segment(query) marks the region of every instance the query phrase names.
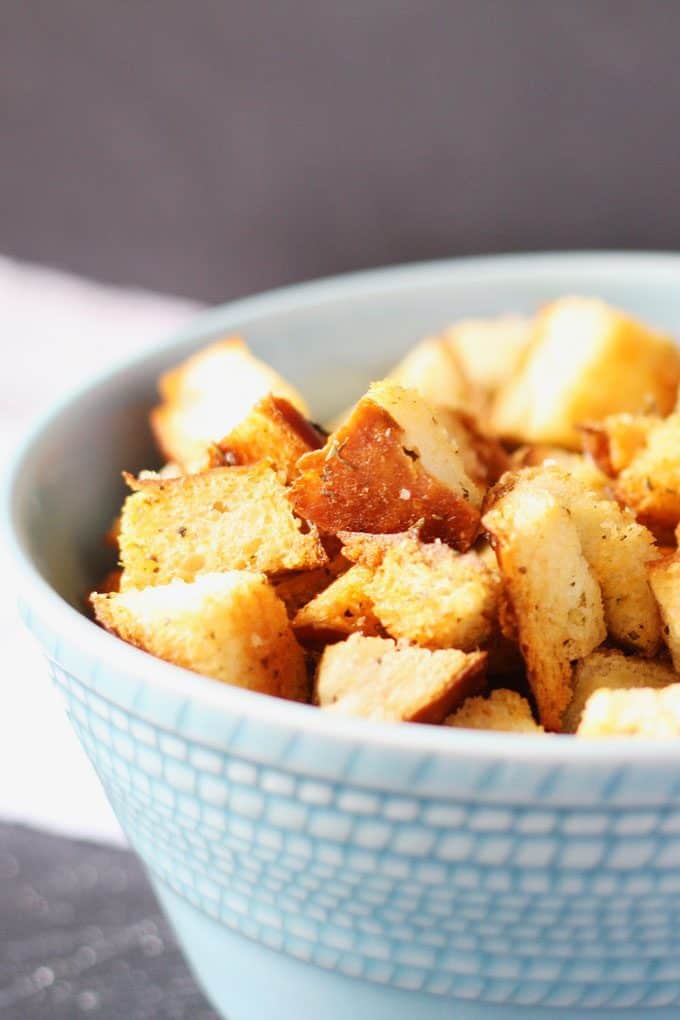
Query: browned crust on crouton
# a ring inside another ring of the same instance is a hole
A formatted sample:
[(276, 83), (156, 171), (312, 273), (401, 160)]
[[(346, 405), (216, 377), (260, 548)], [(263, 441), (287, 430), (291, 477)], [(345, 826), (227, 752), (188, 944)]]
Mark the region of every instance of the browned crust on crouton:
[(520, 487), (516, 479), (504, 477), (488, 501), (491, 508), (484, 514), (483, 523), (491, 535), (508, 598), (516, 621), (519, 643), (542, 724), (549, 730), (560, 731), (564, 712), (572, 697), (572, 661), (589, 653), (606, 638), (606, 632), (600, 588), (582, 552), (577, 531), (568, 511), (551, 493), (537, 485)]
[(437, 419), (444, 427), (457, 445), (466, 470), (469, 476), (482, 487), (494, 484), (510, 466), (509, 455), (499, 440), (484, 433), (480, 428), (476, 418), (470, 413), (445, 407), (437, 407), (435, 411)]
[(124, 504), (120, 542), (124, 589), (163, 584), (177, 578), (187, 581), (202, 573), (228, 570), (253, 569), (275, 574), (290, 570), (311, 569), (327, 564), (327, 556), (315, 528), (295, 519), (281, 478), (268, 462), (260, 461), (253, 465), (219, 468), (200, 474), (164, 480), (125, 478), (134, 491)]
[(128, 643), (174, 664), (228, 684), (292, 700), (307, 701), (309, 696), (309, 685), (303, 651), (294, 638), (284, 607), (263, 575), (245, 571), (204, 575), (190, 583), (175, 581), (163, 586), (110, 594), (92, 593), (91, 600), (98, 622)]
[(609, 416), (600, 422), (585, 423), (579, 427), (584, 451), (588, 453), (603, 472), (613, 478), (626, 468), (645, 447), (650, 434), (662, 420), (658, 415), (638, 415), (626, 413)]
[(433, 651), (396, 643), (392, 640), (354, 634), (345, 641), (327, 647), (320, 661), (315, 686), (315, 703), (325, 710), (393, 722), (439, 723), (471, 694), (479, 693), (483, 685), (486, 654), (481, 652), (467, 654), (453, 649)]
[(607, 648), (599, 648), (577, 663), (574, 671), (573, 696), (564, 717), (564, 727), (566, 732), (574, 732), (578, 729), (586, 703), (596, 690), (607, 689), (659, 688), (671, 684), (677, 677), (668, 662), (660, 659), (654, 660), (645, 659), (639, 656), (626, 656), (619, 650)]
[(662, 631), (663, 638), (671, 653), (675, 670), (680, 672), (680, 552), (676, 551), (648, 564), (650, 583), (658, 604), (663, 622)]
[(404, 431), (390, 414), (369, 400), (363, 400), (355, 409), (348, 423), (333, 434), (323, 449), (305, 455), (299, 462), (300, 475), (291, 488), (291, 496), (296, 513), (315, 523), (323, 532), (355, 531), (390, 533), (405, 531), (421, 522), (424, 539), (440, 538), (459, 550), (467, 549), (473, 542), (479, 528), (479, 511), (461, 494), (448, 487), (423, 469), (417, 456), (404, 445)]
[(351, 562), (338, 552), (326, 565), (314, 569), (290, 572), (271, 578), (274, 589), (286, 606), (288, 613), (291, 618), (303, 607), (329, 586), (333, 580), (347, 571), (351, 567)]
[(301, 456), (324, 445), (325, 437), (286, 399), (269, 394), (255, 405), (247, 417), (217, 444), (225, 465), (245, 465), (266, 458), (289, 480), (295, 476), (297, 462)]
[(491, 692), (487, 697), (479, 696), (469, 698), (451, 715), (445, 721), (445, 725), (458, 728), (466, 728), (492, 730), (503, 732), (514, 732), (539, 734), (544, 732), (543, 727), (536, 722), (529, 701), (514, 690), (500, 688)]
[(293, 620), (293, 626), (298, 639), (305, 645), (318, 647), (341, 640), (350, 634), (357, 632), (372, 636), (378, 636), (384, 633), (380, 623), (374, 612), (372, 600), (369, 593), (371, 571), (359, 564), (354, 564), (305, 605), (300, 608)]

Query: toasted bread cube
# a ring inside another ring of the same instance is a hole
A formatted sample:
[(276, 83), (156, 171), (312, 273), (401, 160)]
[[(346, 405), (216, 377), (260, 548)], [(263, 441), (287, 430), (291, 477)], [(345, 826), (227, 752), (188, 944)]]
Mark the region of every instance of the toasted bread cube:
[(608, 416), (600, 422), (587, 423), (580, 426), (583, 448), (591, 456), (602, 472), (610, 477), (615, 477), (630, 464), (637, 455), (645, 448), (649, 435), (663, 419), (659, 415), (622, 413)]
[(231, 571), (217, 574), (206, 574), (192, 582), (174, 581), (167, 585), (116, 594), (92, 594), (92, 602), (97, 620), (106, 628), (128, 642), (174, 664), (226, 683), (279, 697), (303, 701), (309, 697), (304, 656), (292, 633), (284, 607), (263, 575), (247, 571)]
[(619, 412), (639, 412), (652, 409), (667, 415), (673, 408), (680, 379), (680, 355), (671, 338), (654, 331), (598, 300), (573, 297), (560, 299), (547, 307), (537, 316), (529, 349), (519, 371), (500, 391), (491, 413), (492, 430), (502, 437), (520, 441), (553, 443), (575, 449), (580, 447), (579, 424), (598, 420)]
[(473, 385), (477, 386), (491, 396), (514, 375), (523, 360), (531, 336), (532, 320), (521, 316), (504, 315), (496, 318), (462, 320), (449, 327), (443, 335), (448, 346), (457, 356), (467, 377)]
[(274, 469), (265, 461), (250, 466), (219, 468), (200, 474), (165, 480), (127, 480), (136, 491), (127, 498), (123, 509), (120, 542), (121, 563), (123, 567), (122, 591), (164, 584), (176, 579), (190, 581), (201, 574), (229, 570), (250, 569), (271, 573), (320, 567), (328, 560), (315, 528), (302, 533), (301, 524), (292, 513), (286, 490)]
[(580, 737), (632, 736), (653, 739), (680, 738), (680, 684), (676, 683), (662, 689), (646, 688), (622, 690), (599, 689), (588, 699), (578, 731)]
[(425, 545), (412, 534), (404, 534), (399, 541), (383, 547), (382, 559), (366, 587), (375, 615), (390, 636), (429, 648), (457, 648), (467, 652), (477, 649), (488, 640), (493, 630), (498, 600), (498, 582), (475, 553), (459, 554), (439, 541)]
[(495, 483), (510, 466), (510, 458), (499, 441), (482, 433), (471, 415), (463, 412), (439, 406), (435, 408), (435, 415), (457, 447), (459, 451), (466, 472), (477, 484), (485, 487)]
[(300, 394), (271, 368), (251, 354), (243, 339), (233, 336), (212, 343), (160, 378), (159, 385), (162, 403), (151, 412), (151, 424), (160, 449), (167, 458), (184, 466), (202, 456), (206, 445), (217, 442), (244, 418), (256, 402), (270, 393), (285, 398), (304, 415), (309, 414), (306, 405)]
[(346, 640), (326, 648), (319, 664), (315, 687), (315, 701), (323, 709), (341, 714), (391, 722), (412, 722), (439, 723), (469, 695), (479, 691), (483, 683), (485, 653), (466, 654), (457, 650), (431, 650), (398, 644), (392, 640), (355, 634)]
[(297, 474), (296, 463), (303, 454), (324, 446), (325, 438), (316, 427), (309, 423), (290, 402), (282, 398), (269, 394), (253, 406), (248, 414), (218, 445), (223, 457), (223, 463), (230, 465), (250, 464), (267, 458), (288, 482)]
[(535, 721), (529, 702), (516, 691), (500, 688), (491, 692), (488, 697), (477, 696), (468, 698), (456, 711), (445, 720), (445, 725), (452, 727), (522, 733), (545, 733), (544, 728)]
[(571, 733), (578, 731), (582, 715), (586, 704), (593, 693), (600, 689), (660, 688), (668, 685), (677, 680), (676, 674), (667, 663), (661, 661), (645, 659), (638, 656), (625, 656), (620, 650), (602, 648), (595, 651), (577, 664), (574, 671), (573, 696), (564, 717), (564, 730)]
[(432, 407), (450, 408), (477, 413), (483, 408), (481, 392), (472, 387), (461, 366), (460, 360), (451, 345), (441, 338), (427, 337), (414, 346), (389, 374), (388, 379), (403, 388), (415, 390)]
[(519, 469), (526, 467), (557, 467), (568, 474), (586, 488), (605, 495), (609, 495), (610, 480), (601, 468), (588, 456), (545, 444), (536, 444), (519, 447), (510, 458), (512, 468)]
[(502, 481), (492, 495), (491, 507), (483, 517), (483, 526), (491, 533), (506, 591), (516, 622), (520, 648), (526, 663), (529, 682), (537, 704), (540, 721), (547, 730), (561, 730), (563, 714), (572, 696), (572, 661), (586, 656), (606, 638), (606, 631), (600, 587), (582, 551), (577, 529), (569, 513), (552, 494), (537, 486), (514, 486), (505, 491)]
[(108, 530), (104, 535), (103, 541), (106, 546), (116, 550), (119, 548), (119, 541), (121, 522), (120, 513), (113, 520)]
[(120, 591), (121, 584), (122, 572), (119, 568), (114, 568), (108, 572), (100, 582), (98, 586), (98, 592), (105, 594), (116, 593)]
[(289, 615), (292, 619), (301, 608), (314, 599), (317, 595), (328, 587), (335, 579), (348, 570), (352, 563), (341, 554), (337, 554), (325, 565), (311, 570), (295, 571), (272, 577), (271, 582), (277, 594), (282, 600), (286, 606)]
[(670, 532), (676, 527), (680, 518), (680, 414), (674, 413), (650, 430), (645, 445), (620, 473), (615, 484), (615, 491), (618, 498), (633, 510), (638, 518), (659, 533)]
[(647, 574), (647, 564), (658, 556), (652, 534), (628, 512), (611, 499), (602, 498), (598, 493), (584, 488), (580, 482), (557, 467), (548, 466), (543, 468), (527, 469), (516, 476), (516, 484), (521, 487), (538, 485), (551, 493), (569, 512), (579, 537), (583, 553), (601, 588), (606, 624), (609, 633), (614, 640), (647, 656), (655, 655), (661, 640), (661, 620)]
[(318, 646), (342, 639), (355, 632), (373, 636), (383, 633), (379, 621), (375, 615), (371, 598), (367, 591), (372, 577), (370, 570), (358, 564), (352, 566), (298, 611), (293, 621), (295, 632), (303, 643)]
[(663, 623), (662, 631), (664, 639), (670, 651), (675, 670), (680, 672), (680, 552), (665, 556), (649, 565), (649, 577), (651, 586), (658, 603)]
[(418, 394), (385, 381), (374, 385), (356, 407), (347, 423), (331, 436), (323, 449), (305, 455), (299, 462), (300, 475), (293, 484), (291, 491), (296, 512), (316, 524), (322, 532), (355, 531), (377, 533), (402, 532), (419, 523), (424, 538), (439, 538), (462, 550), (468, 549), (477, 534), (482, 491), (466, 473), (460, 453), (427, 405)]

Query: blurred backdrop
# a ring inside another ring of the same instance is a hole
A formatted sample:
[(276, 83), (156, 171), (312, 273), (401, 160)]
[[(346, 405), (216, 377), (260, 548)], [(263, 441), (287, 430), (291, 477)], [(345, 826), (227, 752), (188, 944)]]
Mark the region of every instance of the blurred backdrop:
[(486, 251), (566, 247), (679, 247), (680, 91), (677, 87), (680, 5), (661, 0), (351, 0), (334, 4), (317, 0), (135, 0), (4, 0), (0, 16), (0, 251), (113, 283), (134, 284), (209, 302), (322, 274), (392, 262)]

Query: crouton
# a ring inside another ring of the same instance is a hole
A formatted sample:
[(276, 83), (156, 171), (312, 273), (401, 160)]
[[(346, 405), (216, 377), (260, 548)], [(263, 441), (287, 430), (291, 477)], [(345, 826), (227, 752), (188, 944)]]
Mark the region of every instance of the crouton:
[(613, 413), (655, 410), (663, 415), (672, 411), (680, 378), (680, 355), (671, 338), (650, 329), (598, 300), (572, 297), (560, 299), (544, 309), (536, 318), (529, 349), (517, 373), (499, 392), (491, 413), (492, 432), (505, 438), (520, 441), (553, 443), (575, 449), (580, 447), (579, 424), (599, 420)]
[(510, 466), (510, 459), (504, 448), (498, 440), (481, 432), (473, 417), (463, 412), (443, 407), (436, 407), (433, 412), (458, 448), (466, 473), (477, 483), (485, 488), (489, 485), (495, 483)]
[(649, 567), (649, 577), (651, 586), (658, 603), (663, 623), (662, 634), (671, 654), (675, 670), (680, 672), (680, 553), (676, 552), (651, 563)]
[(254, 357), (241, 337), (233, 336), (212, 343), (161, 377), (159, 384), (162, 403), (151, 412), (150, 420), (158, 445), (166, 458), (184, 466), (203, 455), (206, 444), (217, 442), (244, 418), (255, 403), (269, 393), (285, 398), (304, 415), (309, 414), (306, 405), (299, 393), (266, 364)]
[(615, 477), (630, 464), (635, 457), (644, 449), (651, 431), (663, 420), (659, 415), (622, 413), (608, 416), (600, 422), (586, 423), (579, 426), (583, 449), (590, 455), (601, 470), (610, 477)]
[(655, 655), (661, 640), (661, 620), (649, 582), (646, 565), (658, 555), (652, 534), (627, 511), (610, 499), (603, 498), (560, 469), (549, 465), (543, 468), (527, 469), (516, 476), (515, 484), (522, 486), (538, 485), (550, 492), (569, 512), (579, 537), (583, 553), (601, 588), (606, 623), (609, 634), (617, 642), (647, 656)]
[(355, 632), (375, 636), (383, 633), (380, 623), (374, 613), (371, 599), (368, 593), (371, 576), (370, 570), (358, 564), (352, 566), (298, 611), (293, 621), (294, 630), (303, 643), (316, 646), (340, 640)]
[(675, 738), (680, 737), (680, 684), (676, 683), (662, 689), (597, 690), (588, 700), (577, 732), (580, 737), (632, 736), (653, 739)]
[(355, 634), (346, 640), (326, 648), (319, 664), (315, 687), (315, 701), (324, 710), (381, 721), (439, 723), (469, 695), (479, 691), (483, 682), (485, 654), (479, 652), (468, 654), (455, 650), (432, 651), (396, 643), (392, 640)]
[(615, 492), (618, 498), (633, 510), (638, 518), (662, 536), (675, 528), (680, 520), (680, 414), (674, 413), (649, 431), (645, 444), (618, 476), (615, 483)]
[(98, 592), (103, 594), (116, 593), (120, 591), (122, 572), (119, 568), (114, 568), (108, 572), (100, 582), (98, 586)]
[(446, 340), (435, 337), (428, 337), (416, 344), (387, 376), (389, 380), (403, 388), (415, 390), (432, 407), (450, 408), (479, 414), (483, 406), (481, 393), (470, 384), (461, 366), (460, 360), (453, 348)]
[(123, 509), (120, 540), (120, 552), (123, 569), (122, 590), (165, 584), (174, 579), (190, 581), (200, 574), (227, 570), (250, 569), (271, 573), (320, 567), (327, 563), (327, 556), (313, 525), (305, 533), (291, 511), (285, 488), (271, 465), (263, 461), (250, 466), (219, 468), (200, 474), (165, 480), (127, 480), (135, 491), (126, 501)]
[(535, 722), (529, 701), (514, 691), (500, 688), (491, 692), (488, 697), (470, 697), (451, 715), (445, 719), (445, 725), (458, 728), (481, 729), (505, 732), (534, 733), (544, 733), (544, 728)]
[(121, 522), (120, 513), (113, 520), (107, 531), (104, 535), (103, 541), (106, 546), (113, 549), (118, 550), (119, 546), (119, 541)]
[(262, 459), (268, 459), (288, 482), (296, 475), (296, 463), (303, 454), (324, 446), (325, 438), (316, 427), (307, 421), (291, 403), (283, 398), (269, 394), (252, 407), (247, 415), (218, 445), (223, 457), (223, 463), (230, 465), (250, 464)]
[[(366, 586), (375, 615), (390, 636), (432, 649), (453, 648), (470, 651), (483, 645), (492, 633), (496, 613), (499, 583), (475, 553), (458, 554), (440, 541), (424, 545), (414, 534), (404, 534), (398, 541), (382, 547), (382, 559)], [(371, 551), (368, 557), (369, 563), (376, 563)]]
[(599, 585), (582, 551), (578, 533), (570, 514), (551, 493), (537, 486), (505, 485), (502, 480), (491, 495), (490, 506), (483, 519), (483, 525), (492, 536), (507, 595), (516, 621), (520, 648), (526, 663), (529, 682), (537, 704), (540, 720), (546, 729), (560, 731), (563, 713), (572, 697), (572, 662), (587, 655), (605, 639), (606, 631), (602, 601)]
[(388, 382), (374, 384), (356, 407), (347, 423), (331, 436), (323, 449), (306, 454), (299, 462), (300, 476), (292, 483), (291, 494), (296, 513), (317, 525), (322, 532), (334, 534), (341, 530), (380, 533), (402, 532), (419, 523), (425, 539), (439, 538), (461, 550), (468, 549), (477, 534), (482, 491), (467, 474), (457, 448), (419, 395)]
[(512, 377), (519, 367), (526, 352), (531, 334), (532, 319), (511, 315), (504, 315), (490, 319), (472, 319), (459, 321), (451, 326), (444, 332), (443, 337), (449, 347), (456, 355), (468, 380), (489, 395), (493, 394)]
[(118, 594), (92, 594), (92, 602), (97, 620), (106, 628), (128, 642), (174, 664), (226, 683), (264, 693), (301, 701), (308, 700), (308, 686), (304, 656), (292, 633), (284, 607), (263, 575), (246, 571), (231, 571), (217, 574), (206, 574), (190, 583), (179, 580), (166, 585)]
[(217, 467), (225, 467), (225, 459), (223, 453), (216, 444), (211, 443), (203, 445), (200, 449), (197, 445), (194, 455), (181, 464), (171, 461), (167, 462), (158, 470), (147, 469), (140, 471), (137, 477), (139, 481), (156, 480), (164, 480), (181, 477), (182, 475), (199, 474)]
[(577, 481), (584, 487), (605, 495), (610, 495), (610, 480), (604, 472), (589, 456), (546, 444), (523, 445), (515, 450), (509, 460), (512, 469), (520, 469), (524, 467), (558, 467)]
[(300, 609), (331, 584), (334, 579), (348, 570), (351, 564), (341, 553), (331, 559), (326, 565), (309, 570), (291, 572), (273, 576), (271, 581), (276, 593), (286, 606), (289, 615), (292, 619)]
[(673, 683), (677, 678), (670, 665), (662, 661), (645, 659), (638, 656), (626, 656), (619, 650), (602, 648), (593, 652), (577, 664), (574, 671), (573, 695), (564, 717), (564, 728), (566, 732), (577, 732), (584, 708), (588, 700), (595, 691), (601, 689), (660, 688)]

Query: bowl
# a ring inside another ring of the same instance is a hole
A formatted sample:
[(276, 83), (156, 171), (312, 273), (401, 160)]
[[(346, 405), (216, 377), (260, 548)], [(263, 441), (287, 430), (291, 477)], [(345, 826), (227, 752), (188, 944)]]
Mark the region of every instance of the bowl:
[(139, 470), (155, 460), (145, 421), (159, 372), (224, 331), (241, 331), (257, 351), (311, 397), (315, 414), (323, 417), (341, 408), (419, 337), (458, 317), (527, 310), (566, 292), (598, 295), (663, 328), (680, 330), (680, 256), (644, 254), (582, 254), (481, 258), (373, 271), (282, 290), (206, 312), (171, 343), (100, 378), (47, 414), (18, 454), (6, 489), (5, 532), (14, 554), (22, 615), (46, 654), (50, 674), (63, 696), (71, 721), (208, 997), (229, 1020), (347, 1020), (424, 1020), (574, 1016), (678, 1017), (680, 1008), (680, 743), (612, 740), (588, 743), (558, 736), (543, 738), (345, 719), (220, 684), (159, 661), (100, 630), (81, 611), (82, 595), (104, 571), (101, 537), (123, 495), (120, 469)]

